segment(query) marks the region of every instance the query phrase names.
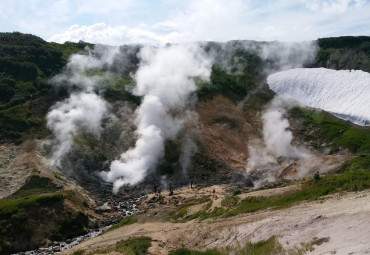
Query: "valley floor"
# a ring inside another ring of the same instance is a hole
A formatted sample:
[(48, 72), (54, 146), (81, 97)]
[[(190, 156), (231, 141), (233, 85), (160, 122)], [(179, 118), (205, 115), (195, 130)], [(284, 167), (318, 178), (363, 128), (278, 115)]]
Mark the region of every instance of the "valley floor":
[[(274, 210), (266, 210), (253, 213), (242, 214), (229, 218), (217, 218), (200, 221), (197, 219), (183, 223), (172, 222), (165, 218), (154, 218), (150, 216), (160, 214), (161, 210), (165, 211), (168, 206), (162, 205), (156, 208), (156, 213), (152, 214), (153, 209), (146, 210), (142, 217), (147, 220), (119, 228), (87, 241), (64, 252), (63, 254), (72, 254), (76, 251), (84, 250), (85, 254), (113, 246), (118, 241), (137, 236), (144, 236), (152, 238), (152, 245), (149, 249), (150, 254), (167, 254), (171, 251), (184, 247), (194, 250), (204, 250), (208, 248), (221, 247), (246, 243), (248, 241), (255, 242), (267, 239), (275, 235), (287, 254), (370, 254), (370, 191), (366, 190), (361, 192), (339, 193), (311, 202), (304, 202), (286, 209)], [(227, 186), (212, 186), (207, 188), (196, 189), (185, 188), (175, 191), (175, 195), (183, 197), (190, 196), (199, 197), (210, 194), (213, 201), (212, 207), (219, 206), (220, 202), (227, 192)], [(269, 196), (276, 195), (296, 189), (297, 185), (280, 188), (252, 192), (247, 195)], [(147, 200), (148, 201), (155, 195), (150, 195)], [(213, 188), (217, 193), (213, 197)], [(195, 205), (191, 210), (198, 210)], [(239, 196), (245, 197), (245, 193)]]

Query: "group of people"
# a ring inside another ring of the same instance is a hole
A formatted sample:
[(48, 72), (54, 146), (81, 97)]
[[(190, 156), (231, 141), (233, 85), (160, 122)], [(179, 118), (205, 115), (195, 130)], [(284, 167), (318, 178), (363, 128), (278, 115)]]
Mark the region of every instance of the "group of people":
[[(154, 188), (154, 192), (158, 194), (158, 196), (160, 196), (162, 191), (162, 187), (160, 186), (155, 185)], [(319, 171), (317, 171), (314, 175), (313, 177), (315, 181), (319, 181), (321, 177)], [(169, 187), (169, 196), (173, 196), (174, 194), (174, 192), (172, 184), (170, 182)], [(190, 183), (190, 188), (193, 189), (194, 182), (191, 178)], [(214, 197), (216, 192), (214, 188), (212, 192), (213, 194)]]
[[(156, 193), (159, 197), (161, 194), (162, 190), (162, 186), (160, 186), (154, 185), (154, 193)], [(172, 196), (174, 193), (173, 188), (171, 182), (169, 185), (169, 196)]]

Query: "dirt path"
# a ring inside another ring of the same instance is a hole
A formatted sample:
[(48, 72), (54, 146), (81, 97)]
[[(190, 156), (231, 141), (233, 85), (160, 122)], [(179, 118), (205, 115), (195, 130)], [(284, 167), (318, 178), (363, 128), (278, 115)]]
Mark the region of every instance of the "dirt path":
[[(278, 235), (280, 243), (287, 249), (296, 247), (303, 243), (308, 243), (314, 238), (329, 238), (329, 242), (325, 242), (318, 246), (314, 246), (315, 250), (309, 254), (363, 254), (370, 253), (370, 190), (357, 193), (348, 193), (340, 195), (335, 195), (323, 201), (304, 203), (284, 210), (264, 211), (251, 214), (246, 214), (226, 219), (213, 219), (200, 222), (196, 220), (185, 223), (155, 222), (151, 223), (137, 223), (112, 231), (83, 243), (64, 252), (63, 254), (71, 254), (75, 251), (80, 249), (92, 251), (106, 248), (113, 245), (120, 240), (135, 236), (147, 236), (153, 238), (153, 244), (149, 251), (153, 254), (166, 254), (170, 251), (184, 246), (191, 249), (201, 249), (244, 243), (249, 240), (253, 242), (266, 239), (274, 235)], [(189, 191), (184, 189), (184, 195)], [(211, 188), (205, 192), (210, 192)]]

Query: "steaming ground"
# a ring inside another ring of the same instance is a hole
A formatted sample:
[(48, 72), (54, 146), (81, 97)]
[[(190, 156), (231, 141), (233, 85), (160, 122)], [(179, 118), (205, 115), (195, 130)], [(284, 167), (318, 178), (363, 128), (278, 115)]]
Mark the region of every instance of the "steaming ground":
[[(75, 137), (81, 134), (87, 134), (98, 139), (103, 132), (102, 122), (119, 120), (115, 113), (111, 111), (112, 106), (103, 97), (105, 87), (110, 87), (113, 73), (109, 70), (116, 71), (115, 75), (133, 78), (135, 85), (125, 89), (130, 93), (142, 99), (132, 118), (135, 119), (137, 141), (135, 145), (129, 149), (125, 148), (119, 158), (112, 161), (108, 171), (103, 171), (99, 174), (105, 181), (113, 183), (115, 194), (124, 185), (134, 185), (143, 181), (151, 171), (155, 170), (159, 162), (164, 157), (164, 143), (168, 140), (182, 139), (180, 161), (182, 168), (183, 176), (187, 176), (187, 169), (190, 164), (190, 159), (197, 149), (189, 130), (182, 137), (178, 137), (178, 133), (185, 127), (195, 126), (197, 119), (195, 108), (196, 99), (193, 95), (197, 88), (196, 81), (208, 82), (211, 73), (212, 59), (197, 42), (187, 44), (158, 47), (145, 46), (138, 48), (132, 47), (132, 49), (103, 46), (97, 46), (86, 54), (78, 54), (72, 55), (64, 72), (56, 76), (52, 80), (56, 87), (61, 87), (70, 92), (69, 98), (55, 104), (47, 115), (47, 123), (55, 137), (52, 152), (51, 164), (63, 168), (61, 163), (73, 149)], [(135, 65), (128, 60), (137, 57), (139, 64)], [(89, 171), (100, 171), (104, 169), (93, 169)]]
[[(276, 173), (278, 169), (285, 168), (294, 162), (294, 164), (298, 164), (299, 160), (310, 158), (314, 157), (306, 148), (292, 144), (293, 138), (293, 134), (290, 129), (290, 124), (287, 118), (286, 119), (287, 110), (292, 107), (293, 103), (278, 96), (275, 96), (267, 106), (263, 112), (261, 117), (263, 126), (262, 129), (262, 139), (256, 138), (248, 143), (249, 156), (246, 167), (247, 174), (253, 181), (255, 188), (266, 182), (273, 182), (280, 177)], [(304, 176), (306, 172), (316, 167), (312, 160), (312, 165), (303, 168), (299, 167), (295, 167), (296, 171), (299, 176)], [(293, 178), (293, 176), (288, 176), (289, 178)]]
[(270, 88), (276, 93), (281, 96), (294, 99), (306, 106), (317, 108), (330, 112), (339, 117), (360, 125), (369, 125), (370, 121), (370, 74), (362, 71), (356, 71), (342, 70), (338, 71), (321, 68), (316, 68), (308, 69), (299, 68), (285, 71), (270, 75), (267, 80)]
[[(184, 179), (188, 179), (188, 169), (191, 164), (191, 158), (198, 150), (193, 136), (197, 127), (196, 99), (194, 95), (197, 89), (196, 82), (209, 81), (212, 65), (216, 65), (232, 75), (243, 73), (244, 62), (236, 56), (240, 51), (257, 56), (268, 64), (260, 72), (264, 74), (301, 66), (313, 60), (317, 49), (316, 43), (282, 43), (276, 42), (260, 44), (250, 41), (224, 43), (221, 46), (193, 43), (156, 47), (143, 46), (113, 47), (98, 45), (84, 53), (72, 55), (64, 71), (50, 80), (58, 88), (63, 88), (69, 92), (69, 98), (55, 104), (47, 115), (48, 126), (54, 134), (51, 163), (61, 169), (73, 168), (76, 164), (70, 157), (76, 147), (74, 140), (81, 134), (91, 136), (98, 141), (106, 131), (102, 123), (124, 121), (111, 109), (115, 107), (104, 100), (104, 90), (110, 86), (112, 75), (133, 79), (130, 88), (125, 88), (127, 92), (141, 98), (141, 103), (131, 118), (136, 127), (135, 135), (136, 145), (118, 146), (120, 152), (111, 155), (103, 167), (84, 169), (88, 172), (99, 172), (103, 180), (114, 184), (114, 193), (126, 185), (132, 186), (141, 182), (154, 171), (164, 155), (164, 143), (169, 140), (175, 140), (180, 143), (180, 154), (179, 161)], [(274, 158), (288, 155), (301, 158), (301, 153), (290, 145), (290, 133), (285, 131), (286, 121), (281, 120), (279, 128), (284, 136), (284, 144), (279, 146), (275, 136), (264, 140), (266, 148)], [(267, 113), (279, 120), (279, 113), (272, 110)], [(72, 172), (81, 171), (76, 168), (67, 170)], [(206, 50), (207, 46), (212, 46), (210, 50)], [(269, 118), (264, 122), (269, 123)], [(127, 135), (122, 133), (122, 138)]]
[[(141, 63), (134, 77), (136, 81), (135, 94), (143, 97), (142, 103), (137, 110), (136, 115), (137, 134), (139, 138), (136, 142), (135, 147), (123, 153), (119, 159), (112, 162), (110, 168), (110, 172), (102, 172), (101, 175), (105, 180), (114, 183), (113, 191), (116, 193), (123, 185), (134, 185), (144, 180), (149, 171), (154, 170), (158, 164), (159, 160), (164, 157), (164, 143), (166, 139), (174, 139), (186, 122), (191, 121), (194, 114), (189, 107), (191, 93), (196, 91), (196, 87), (194, 78), (205, 81), (209, 79), (211, 70), (211, 62), (197, 44), (189, 44), (185, 45), (176, 45), (169, 47), (156, 48), (152, 47), (144, 47), (140, 52)], [(188, 159), (183, 157), (183, 161), (188, 161)], [(189, 153), (185, 154), (190, 157)]]

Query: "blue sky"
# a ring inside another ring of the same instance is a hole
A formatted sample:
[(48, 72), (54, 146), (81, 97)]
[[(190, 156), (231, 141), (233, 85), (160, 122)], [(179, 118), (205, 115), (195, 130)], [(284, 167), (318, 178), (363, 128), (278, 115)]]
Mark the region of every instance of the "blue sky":
[(236, 39), (269, 40), (297, 41), (310, 40), (323, 37), (346, 35), (370, 35), (370, 5), (369, 0), (274, 0), (181, 0), (50, 0), (0, 0), (0, 32), (7, 32), (16, 31), (38, 35), (46, 40), (59, 42), (84, 40), (95, 43), (102, 43), (115, 45), (131, 43), (143, 43), (162, 44), (168, 42), (179, 42), (201, 40), (209, 40), (224, 41)]

